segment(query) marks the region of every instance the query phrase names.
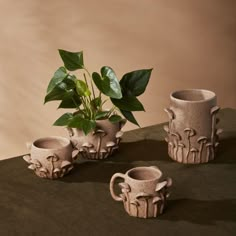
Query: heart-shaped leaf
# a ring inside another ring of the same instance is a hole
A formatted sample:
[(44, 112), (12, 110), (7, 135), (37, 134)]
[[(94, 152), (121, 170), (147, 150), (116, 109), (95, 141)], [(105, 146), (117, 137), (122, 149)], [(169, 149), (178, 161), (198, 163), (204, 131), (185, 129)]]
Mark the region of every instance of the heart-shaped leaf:
[(96, 122), (93, 120), (86, 119), (82, 117), (80, 116), (82, 115), (77, 115), (73, 117), (73, 118), (68, 125), (69, 127), (73, 128), (77, 128), (83, 130), (84, 134), (87, 135), (90, 131), (94, 130), (96, 126)]
[(113, 115), (109, 117), (109, 121), (113, 123), (116, 123), (121, 121), (122, 119), (122, 117), (118, 115)]
[(65, 68), (64, 67), (60, 67), (54, 74), (54, 75), (50, 81), (47, 89), (47, 93), (51, 92), (54, 88), (54, 87), (60, 83), (66, 78), (67, 74), (67, 72)]
[(91, 106), (95, 109), (101, 108), (100, 107), (102, 103), (101, 97), (97, 97), (91, 101)]
[(59, 48), (59, 53), (63, 61), (66, 68), (67, 69), (70, 71), (73, 71), (79, 69), (83, 69), (84, 67), (83, 56), (83, 52), (71, 52), (60, 49)]
[(67, 126), (72, 118), (73, 118), (73, 114), (71, 113), (66, 113), (64, 114), (59, 118), (55, 121), (53, 125), (56, 126)]
[(77, 108), (81, 105), (81, 101), (78, 95), (74, 94), (71, 98), (69, 98), (62, 100), (62, 101), (59, 106), (58, 108)]
[(122, 110), (129, 111), (144, 111), (144, 108), (141, 102), (134, 96), (126, 96), (120, 99), (115, 99), (111, 98), (112, 103), (117, 107)]
[(140, 127), (138, 123), (132, 113), (133, 112), (121, 110), (120, 111), (125, 118), (132, 123)]
[(92, 76), (94, 82), (99, 90), (104, 94), (112, 98), (114, 98), (118, 99), (122, 98), (121, 88), (118, 80), (112, 68), (106, 66), (101, 68), (101, 76), (96, 72), (93, 73)]
[(103, 119), (107, 118), (107, 117), (109, 113), (109, 111), (102, 111), (97, 113), (95, 118), (96, 120)]
[(81, 80), (77, 80), (76, 83), (76, 90), (78, 94), (78, 95), (83, 96), (85, 96), (86, 97), (91, 95), (91, 93), (88, 87), (85, 82)]
[(145, 90), (149, 81), (151, 75), (152, 69), (142, 69), (144, 70), (139, 70), (133, 71), (128, 73), (123, 76), (120, 82), (120, 84), (122, 88), (123, 94), (128, 95), (138, 96), (144, 93)]
[(62, 82), (54, 87), (52, 91), (48, 93), (45, 97), (44, 104), (50, 101), (58, 100), (62, 100), (67, 99), (73, 96), (74, 94), (74, 90), (69, 88), (68, 87), (66, 83)]

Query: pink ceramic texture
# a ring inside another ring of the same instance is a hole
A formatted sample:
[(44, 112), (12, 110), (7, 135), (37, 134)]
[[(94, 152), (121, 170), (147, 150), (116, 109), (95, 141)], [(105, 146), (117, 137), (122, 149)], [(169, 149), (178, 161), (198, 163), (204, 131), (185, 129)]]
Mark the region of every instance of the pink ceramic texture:
[(121, 140), (123, 133), (121, 129), (127, 121), (123, 120), (117, 123), (112, 123), (108, 120), (97, 120), (96, 122), (97, 124), (96, 129), (88, 134), (87, 137), (81, 130), (74, 128), (67, 128), (70, 136), (71, 141), (73, 144), (73, 146), (77, 148), (82, 156), (87, 159), (105, 159), (111, 155), (119, 148), (119, 144)]
[(78, 152), (77, 150), (73, 151), (73, 148), (71, 144), (70, 140), (62, 137), (52, 136), (51, 137), (41, 138), (35, 141), (31, 144), (28, 147), (30, 151), (30, 155), (23, 156), (24, 160), (30, 164), (28, 168), (33, 170), (37, 176), (44, 178), (54, 179), (62, 177), (70, 171), (73, 167), (73, 159), (77, 157)]
[(201, 163), (205, 163), (215, 158), (216, 150), (219, 144), (219, 139), (218, 135), (223, 131), (216, 128), (216, 124), (220, 121), (215, 117), (220, 108), (216, 104), (216, 95), (212, 91), (197, 89), (190, 89), (188, 90), (184, 90), (173, 92), (170, 97), (171, 102), (170, 107), (165, 109), (169, 117), (169, 125), (163, 127), (167, 133), (168, 151), (169, 156), (174, 160), (183, 163), (189, 163), (194, 164)]
[[(117, 173), (112, 176), (110, 183), (110, 191), (111, 195), (114, 200), (123, 202), (125, 211), (131, 216), (142, 218), (149, 218), (156, 217), (161, 214), (162, 214), (165, 207), (167, 198), (169, 195), (168, 189), (172, 184), (172, 180), (169, 178), (163, 181), (160, 180), (162, 173), (155, 165), (150, 167), (138, 167), (131, 169), (124, 174), (120, 173)], [(114, 191), (114, 185), (117, 178), (121, 178), (125, 181), (118, 184), (121, 189), (121, 194), (116, 195)]]

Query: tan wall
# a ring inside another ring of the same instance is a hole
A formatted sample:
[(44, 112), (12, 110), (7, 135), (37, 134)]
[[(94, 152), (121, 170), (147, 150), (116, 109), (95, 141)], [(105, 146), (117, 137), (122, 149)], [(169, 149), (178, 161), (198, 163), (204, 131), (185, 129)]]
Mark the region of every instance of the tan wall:
[[(168, 120), (162, 109), (168, 105), (168, 96), (171, 91), (184, 88), (205, 88), (217, 92), (219, 104), (223, 107), (236, 107), (236, 68), (235, 64), (236, 56), (236, 1), (224, 0), (142, 0), (103, 0), (97, 1), (61, 0), (49, 1), (23, 0), (19, 1), (13, 0), (0, 0), (0, 7), (0, 141), (0, 158), (6, 158), (26, 153), (25, 142), (41, 136), (52, 135), (67, 135), (65, 131), (59, 127), (51, 127), (52, 122), (64, 111), (56, 111), (57, 103), (43, 105), (43, 100), (48, 82), (54, 71), (62, 64), (56, 49), (61, 48), (73, 51), (84, 50), (86, 66), (92, 71), (99, 70), (102, 65), (111, 65), (120, 77), (125, 72), (141, 68), (154, 68), (152, 78), (146, 93), (141, 98), (146, 108), (146, 113), (137, 113), (136, 116), (142, 127)], [(127, 124), (126, 130), (136, 128), (130, 124)]]

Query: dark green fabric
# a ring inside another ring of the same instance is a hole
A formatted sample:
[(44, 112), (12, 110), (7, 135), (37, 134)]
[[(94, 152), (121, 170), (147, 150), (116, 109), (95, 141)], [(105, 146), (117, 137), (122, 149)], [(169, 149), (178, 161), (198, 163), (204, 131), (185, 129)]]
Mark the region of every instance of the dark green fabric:
[[(0, 236), (15, 235), (81, 235), (96, 235), (100, 236), (131, 235), (137, 236), (142, 235), (212, 235), (217, 236), (236, 235), (236, 131), (236, 110), (224, 109), (219, 114), (221, 121), (218, 125), (223, 127), (225, 132), (222, 136), (217, 159), (207, 164), (193, 165), (185, 165), (174, 162), (167, 156), (167, 144), (163, 141), (164, 135), (162, 124), (126, 132), (119, 153), (104, 161), (95, 161), (79, 160), (71, 173), (60, 180), (49, 180), (41, 179), (28, 170), (26, 164), (21, 157), (0, 161)], [(131, 217), (123, 210), (123, 204), (112, 199), (109, 192), (109, 181), (112, 175), (117, 172), (124, 172), (130, 168), (143, 165), (157, 165), (163, 172), (165, 176), (169, 176), (173, 178), (172, 194), (168, 202), (168, 207), (163, 215), (155, 219), (140, 219)]]

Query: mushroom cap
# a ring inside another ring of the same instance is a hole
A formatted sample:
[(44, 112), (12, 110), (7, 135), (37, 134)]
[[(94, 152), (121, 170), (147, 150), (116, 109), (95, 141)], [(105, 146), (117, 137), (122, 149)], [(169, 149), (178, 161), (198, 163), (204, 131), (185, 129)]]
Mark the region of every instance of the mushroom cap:
[(175, 118), (175, 114), (174, 113), (171, 109), (167, 108), (164, 109), (164, 110), (168, 115), (169, 119), (173, 120)]
[(90, 154), (94, 154), (98, 152), (94, 149), (90, 149), (89, 152)]
[(163, 128), (168, 134), (169, 131), (169, 127), (166, 125), (164, 125)]
[(152, 195), (148, 193), (142, 192), (141, 192), (136, 195), (136, 199), (145, 198), (153, 197), (152, 196)]
[(130, 184), (124, 183), (126, 182), (122, 182), (117, 185), (123, 190), (124, 189), (129, 192), (131, 191), (131, 189), (129, 185)]
[(116, 134), (116, 138), (121, 138), (123, 136), (124, 132), (122, 131), (118, 131)]
[(219, 146), (219, 142), (216, 142), (214, 146), (217, 147)]
[(37, 160), (35, 159), (31, 159), (30, 162), (31, 163), (37, 166), (37, 167), (41, 167), (41, 163)]
[(220, 107), (216, 106), (215, 106), (211, 108), (211, 114), (213, 114), (219, 111)]
[(55, 168), (53, 172), (56, 173), (60, 172), (62, 170), (58, 168)]
[(102, 153), (106, 153), (109, 152), (105, 149), (103, 148), (99, 151)]
[(168, 144), (169, 140), (167, 137), (166, 138), (165, 136), (165, 140)]
[(155, 196), (153, 199), (152, 203), (154, 204), (161, 200), (162, 200), (159, 196)]
[(55, 162), (59, 160), (59, 157), (54, 154), (54, 155), (47, 156), (46, 158), (49, 162), (50, 161), (52, 160), (54, 162)]
[(136, 200), (132, 201), (129, 203), (136, 206), (139, 206), (140, 205), (138, 201)]
[(126, 201), (127, 199), (125, 195), (123, 194), (118, 195), (121, 197), (123, 201)]
[(177, 137), (176, 138), (179, 140), (181, 140), (181, 136), (176, 132), (175, 133), (173, 132), (172, 131), (171, 136)]
[(82, 147), (86, 147), (89, 148), (93, 147), (93, 144), (86, 142), (82, 144)]
[(37, 167), (33, 164), (32, 164), (28, 166), (28, 169), (35, 170), (36, 168)]
[(205, 136), (200, 136), (197, 140), (198, 143), (202, 142), (206, 143), (207, 141), (207, 137)]
[(156, 192), (160, 190), (166, 186), (167, 186), (167, 182), (168, 183), (166, 179), (165, 181), (158, 183), (157, 184), (155, 190)]
[(207, 142), (206, 147), (211, 146), (213, 146), (212, 143), (208, 143)]
[(113, 147), (117, 145), (112, 141), (110, 141), (106, 143), (106, 147)]
[(30, 155), (25, 155), (24, 157), (23, 155), (23, 159), (28, 163), (31, 163), (30, 160), (31, 162), (31, 158)]
[(186, 146), (182, 143), (178, 143), (178, 146), (184, 148)]
[(101, 129), (98, 129), (94, 131), (93, 134), (94, 135), (98, 135), (105, 136), (106, 134), (106, 132), (105, 131)]
[(40, 172), (47, 173), (48, 171), (45, 167), (41, 167), (39, 170)]
[(64, 168), (73, 164), (69, 161), (65, 160), (63, 162), (62, 160), (61, 167), (62, 168)]
[(197, 149), (193, 147), (193, 148), (190, 149), (190, 152), (198, 152), (198, 149)]
[(194, 129), (190, 128), (185, 128), (184, 131), (185, 133), (189, 133), (189, 136), (194, 136), (196, 132), (195, 131)]
[(217, 129), (216, 132), (217, 135), (221, 134), (223, 131), (223, 129)]

